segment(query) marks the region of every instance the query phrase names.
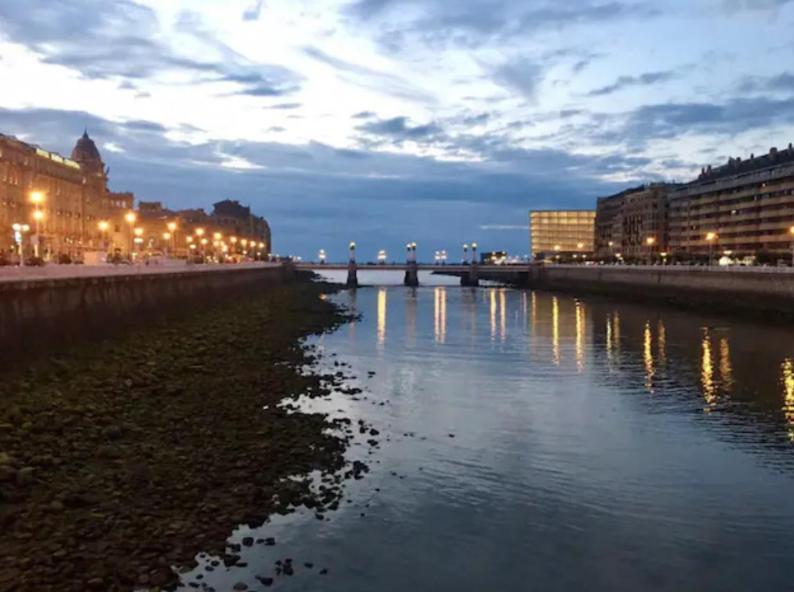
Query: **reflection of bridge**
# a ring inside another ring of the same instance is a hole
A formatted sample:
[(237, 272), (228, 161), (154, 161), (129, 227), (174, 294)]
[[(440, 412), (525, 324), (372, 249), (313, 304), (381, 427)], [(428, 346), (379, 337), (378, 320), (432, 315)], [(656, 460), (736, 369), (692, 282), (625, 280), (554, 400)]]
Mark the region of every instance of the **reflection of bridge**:
[(468, 286), (478, 286), (480, 279), (514, 283), (523, 275), (527, 275), (529, 267), (525, 265), (489, 265), (465, 263), (459, 264), (425, 264), (413, 262), (384, 264), (368, 263), (360, 264), (353, 261), (347, 264), (331, 263), (299, 263), (295, 265), (299, 269), (318, 271), (323, 270), (348, 271), (348, 286), (357, 286), (357, 271), (405, 271), (405, 277), (404, 284), (409, 285), (418, 285), (418, 271), (425, 271), (441, 275), (461, 277), (461, 285)]

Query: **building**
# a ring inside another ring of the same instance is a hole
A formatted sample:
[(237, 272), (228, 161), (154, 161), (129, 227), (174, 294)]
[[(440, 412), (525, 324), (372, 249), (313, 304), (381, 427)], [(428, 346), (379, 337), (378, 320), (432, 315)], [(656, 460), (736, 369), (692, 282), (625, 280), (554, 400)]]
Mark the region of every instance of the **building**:
[(69, 158), (21, 141), (16, 138), (0, 134), (0, 248), (4, 258), (10, 255), (18, 255), (21, 249), (27, 257), (37, 252), (44, 259), (83, 259), (90, 254), (120, 248), (125, 242), (126, 230), (121, 222), (130, 200), (123, 194), (112, 194), (107, 187), (107, 171), (95, 144), (86, 131), (78, 140)]
[(787, 149), (779, 151), (774, 148), (762, 156), (750, 155), (750, 159), (732, 158), (723, 166), (703, 169), (697, 179), (669, 193), (669, 249), (686, 256), (703, 257), (715, 251), (730, 251), (733, 256), (790, 256), (793, 238), (790, 230), (794, 223), (794, 148), (790, 143)]
[(271, 240), (270, 227), (264, 218), (252, 214), (250, 207), (242, 206), (238, 201), (227, 199), (213, 204), (213, 211), (211, 215), (212, 222), (224, 231), (226, 235), (231, 236), (246, 237), (259, 243), (264, 243), (264, 249), (267, 253), (271, 253)]
[(669, 241), (667, 221), (667, 194), (676, 186), (665, 184), (649, 184), (626, 190), (611, 196), (599, 198), (597, 202), (595, 225), (595, 257), (606, 258), (620, 255), (623, 259), (654, 259), (669, 250)]
[(555, 257), (580, 257), (592, 255), (594, 248), (594, 227), (596, 211), (591, 210), (535, 210), (529, 212), (530, 226), (530, 247), (533, 258), (540, 259)]
[(134, 194), (127, 192), (113, 192), (108, 190), (108, 171), (95, 144), (86, 131), (77, 141), (69, 159), (0, 133), (0, 258), (16, 260), (21, 252), (27, 258), (37, 253), (46, 260), (59, 261), (79, 260), (89, 263), (103, 259), (108, 254), (120, 256), (158, 254), (186, 257), (189, 253), (264, 258), (270, 256), (271, 234), (267, 221), (236, 201), (224, 200), (215, 204), (213, 213), (209, 215), (202, 209), (170, 210), (160, 201), (141, 202), (134, 210)]

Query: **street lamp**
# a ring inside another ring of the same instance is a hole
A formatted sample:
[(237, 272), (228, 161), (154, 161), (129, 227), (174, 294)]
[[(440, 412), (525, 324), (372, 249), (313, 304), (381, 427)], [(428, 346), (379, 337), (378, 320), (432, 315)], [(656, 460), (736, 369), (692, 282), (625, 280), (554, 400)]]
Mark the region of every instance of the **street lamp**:
[(655, 237), (651, 236), (647, 237), (645, 242), (648, 247), (648, 263), (650, 264), (652, 261), (652, 257), (653, 245), (654, 247), (656, 241)]
[(176, 232), (178, 228), (178, 223), (171, 221), (173, 222), (168, 222), (166, 226), (171, 236), (172, 248), (172, 256), (176, 256), (177, 247), (176, 236)]
[(324, 265), (326, 262), (326, 252), (324, 249), (320, 249), (318, 256), (319, 262)]
[(463, 244), (463, 253), (464, 255), (463, 260), (464, 264), (467, 263), (468, 263), (468, 248), (469, 248), (468, 244)]
[[(172, 236), (170, 232), (163, 232), (162, 237), (167, 246), (170, 241), (172, 237)], [(166, 247), (169, 249), (170, 251), (170, 247)], [(168, 253), (169, 255), (172, 253)]]
[(19, 252), (20, 262), (20, 266), (25, 266), (24, 257), (24, 234), (28, 232), (30, 228), (28, 224), (13, 223), (12, 227), (14, 234), (15, 242), (17, 243)]
[(708, 243), (709, 248), (708, 251), (708, 257), (709, 265), (713, 264), (712, 260), (713, 246), (714, 242), (718, 240), (718, 234), (714, 232), (707, 232), (705, 239)]
[(129, 252), (130, 260), (132, 260), (133, 252), (133, 242), (134, 238), (133, 233), (133, 226), (137, 219), (137, 215), (133, 212), (129, 212), (125, 215), (125, 219), (128, 224), (130, 228), (129, 235)]
[(102, 237), (103, 242), (106, 253), (109, 249), (107, 237), (107, 233), (109, 228), (109, 222), (104, 220), (100, 220), (97, 225)]
[(40, 223), (44, 216), (43, 210), (41, 211), (40, 206), (43, 202), (45, 198), (44, 192), (39, 191), (32, 191), (30, 194), (30, 200), (35, 209), (32, 215), (35, 222), (35, 229), (36, 239), (34, 245), (34, 254), (38, 259), (40, 248)]
[(355, 257), (356, 243), (352, 240), (349, 244), (349, 261), (352, 263), (356, 262), (355, 261)]
[(476, 264), (477, 262), (477, 258), (476, 260), (477, 254), (477, 250), (478, 246), (476, 242), (471, 243), (471, 250), (472, 256), (471, 254), (472, 260), (472, 264)]

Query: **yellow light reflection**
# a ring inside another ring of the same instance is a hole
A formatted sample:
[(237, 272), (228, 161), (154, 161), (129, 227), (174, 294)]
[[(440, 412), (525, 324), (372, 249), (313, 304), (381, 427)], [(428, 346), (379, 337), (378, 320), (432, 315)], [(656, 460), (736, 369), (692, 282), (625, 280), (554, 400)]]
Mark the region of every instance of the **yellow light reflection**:
[(783, 403), (783, 410), (785, 418), (789, 425), (789, 438), (794, 443), (794, 360), (787, 358), (781, 363), (781, 382), (783, 389), (784, 402)]
[(387, 303), (387, 289), (383, 287), (378, 290), (377, 305), (377, 341), (380, 346), (385, 345), (386, 333)]
[(666, 329), (662, 320), (660, 319), (657, 324), (657, 357), (659, 366), (665, 366), (667, 361), (666, 350)]
[(446, 289), (443, 287), (436, 287), (434, 291), (435, 299), (434, 318), (435, 316), (435, 339), (437, 343), (445, 344), (446, 334)]
[(707, 413), (716, 402), (717, 398), (717, 390), (714, 379), (714, 369), (712, 353), (711, 341), (707, 331), (704, 331), (702, 343), (702, 357), (701, 380), (701, 385), (703, 394), (707, 407), (704, 409)]
[(653, 337), (650, 325), (650, 322), (646, 322), (644, 330), (643, 345), (643, 359), (645, 370), (645, 386), (648, 391), (652, 393), (653, 392), (654, 364), (652, 345)]
[(348, 290), (349, 300), (349, 311), (351, 315), (351, 319), (349, 325), (349, 336), (352, 342), (355, 338), (357, 321), (356, 317), (357, 313), (358, 315), (356, 306), (357, 290)]
[(506, 290), (502, 289), (499, 292), (499, 300), (500, 322), (500, 337), (501, 341), (505, 341), (506, 337), (506, 318), (507, 314), (506, 295)]
[(580, 302), (576, 300), (575, 307), (575, 328), (576, 332), (575, 349), (577, 368), (578, 372), (582, 372), (584, 367), (584, 342), (585, 320), (584, 305)]
[(557, 297), (553, 295), (552, 300), (552, 347), (553, 361), (556, 365), (560, 365), (560, 346), (559, 323), (559, 302)]
[(490, 313), (491, 335), (491, 340), (495, 341), (496, 337), (497, 317), (497, 306), (496, 293), (495, 289), (489, 290), (490, 296)]
[(606, 324), (605, 345), (606, 349), (607, 359), (610, 364), (610, 366), (613, 361), (613, 346), (612, 323), (612, 315), (608, 314), (606, 318)]
[(720, 380), (723, 391), (730, 393), (733, 386), (732, 365), (730, 355), (730, 347), (727, 337), (723, 337), (720, 341), (720, 357), (719, 364)]
[(415, 342), (416, 335), (417, 313), (417, 305), (416, 290), (412, 288), (405, 291), (406, 299), (405, 303), (406, 329), (406, 334), (408, 339), (411, 343)]

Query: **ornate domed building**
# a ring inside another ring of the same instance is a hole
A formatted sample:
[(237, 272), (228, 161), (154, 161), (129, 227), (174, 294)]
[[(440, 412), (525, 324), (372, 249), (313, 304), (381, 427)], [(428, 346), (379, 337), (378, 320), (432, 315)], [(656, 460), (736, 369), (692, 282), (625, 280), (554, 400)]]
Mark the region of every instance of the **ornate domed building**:
[(71, 154), (71, 159), (79, 163), (83, 171), (89, 174), (102, 176), (106, 176), (106, 172), (105, 167), (98, 149), (94, 141), (90, 138), (86, 129), (83, 135), (78, 139), (74, 148)]

